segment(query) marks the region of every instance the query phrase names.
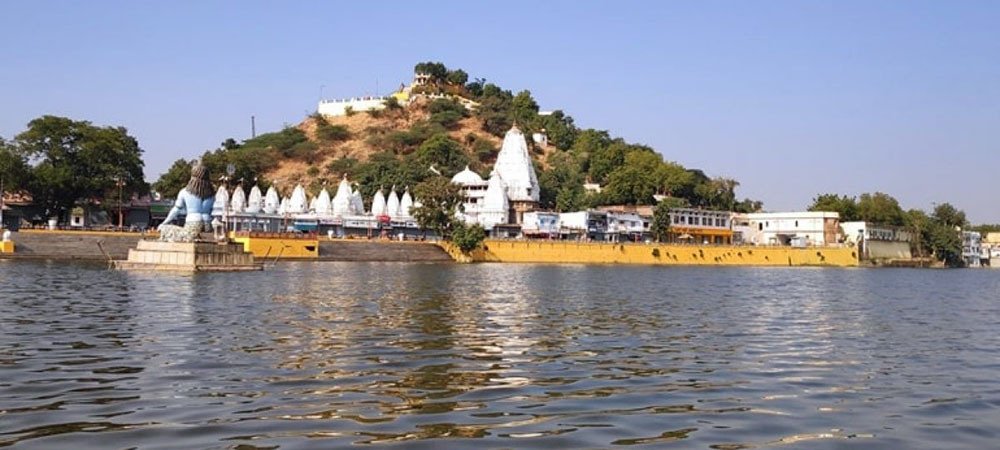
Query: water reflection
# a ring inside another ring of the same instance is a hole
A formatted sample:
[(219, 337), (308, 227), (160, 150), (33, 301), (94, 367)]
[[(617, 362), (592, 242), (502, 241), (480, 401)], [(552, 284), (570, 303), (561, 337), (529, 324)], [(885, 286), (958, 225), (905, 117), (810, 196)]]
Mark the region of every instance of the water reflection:
[(624, 445), (741, 448), (784, 445), (839, 446), (849, 440), (880, 447), (989, 447), (998, 429), (1000, 338), (995, 330), (1000, 308), (992, 295), (1000, 285), (988, 272), (576, 266), (373, 264), (281, 264), (262, 274), (173, 275), (109, 272), (100, 267), (0, 262), (4, 306), (0, 313), (0, 444), (35, 448), (182, 447), (328, 447), (375, 443), (459, 447), (603, 447)]

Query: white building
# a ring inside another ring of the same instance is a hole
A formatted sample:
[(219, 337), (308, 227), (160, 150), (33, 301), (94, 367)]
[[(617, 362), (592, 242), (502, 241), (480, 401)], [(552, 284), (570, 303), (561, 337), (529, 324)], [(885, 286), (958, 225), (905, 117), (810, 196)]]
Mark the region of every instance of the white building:
[(971, 231), (962, 231), (962, 257), (967, 267), (981, 267), (982, 241), (981, 235), (979, 232)]
[(892, 226), (875, 224), (862, 221), (841, 222), (840, 227), (843, 233), (845, 243), (858, 247), (861, 258), (867, 260), (890, 259), (912, 259), (910, 244), (912, 237), (911, 233), (907, 229)]
[(561, 228), (560, 219), (560, 214), (556, 212), (542, 211), (530, 211), (523, 214), (522, 232), (526, 235), (541, 235), (545, 237), (559, 237)]
[(749, 224), (749, 235), (744, 237), (747, 243), (758, 245), (820, 246), (836, 244), (839, 226), (839, 214), (835, 212), (817, 212), (806, 211), (798, 212), (755, 213), (745, 214)]
[(464, 212), (460, 215), (467, 223), (478, 223), (491, 230), (495, 225), (511, 223), (523, 224), (523, 214), (536, 208), (539, 198), (539, 186), (524, 135), (515, 125), (506, 134), (489, 180), (485, 180), (467, 167), (452, 178), (452, 182), (462, 187)]

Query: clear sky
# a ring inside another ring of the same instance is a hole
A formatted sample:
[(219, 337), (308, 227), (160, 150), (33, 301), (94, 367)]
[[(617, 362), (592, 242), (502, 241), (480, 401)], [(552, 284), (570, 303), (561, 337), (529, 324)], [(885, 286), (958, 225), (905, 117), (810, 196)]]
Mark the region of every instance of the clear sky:
[(906, 207), (932, 208), (933, 203), (948, 201), (965, 210), (973, 222), (1000, 222), (1000, 6), (999, 1), (861, 1), (519, 2), (273, 2), (172, 1), (168, 2), (7, 1), (0, 6), (0, 136), (11, 138), (36, 116), (54, 114), (127, 127), (145, 149), (146, 173), (152, 182), (174, 159), (195, 157), (229, 137), (244, 139), (250, 136), (250, 115), (256, 115), (258, 132), (275, 131), (314, 112), (321, 89), (330, 98), (385, 92), (410, 79), (414, 62), (434, 59), (515, 91), (529, 88), (544, 110), (563, 109), (581, 126), (605, 129), (628, 140), (653, 146), (668, 159), (741, 181), (738, 194), (763, 200), (768, 210), (803, 209), (818, 192), (853, 194), (879, 190), (892, 194)]

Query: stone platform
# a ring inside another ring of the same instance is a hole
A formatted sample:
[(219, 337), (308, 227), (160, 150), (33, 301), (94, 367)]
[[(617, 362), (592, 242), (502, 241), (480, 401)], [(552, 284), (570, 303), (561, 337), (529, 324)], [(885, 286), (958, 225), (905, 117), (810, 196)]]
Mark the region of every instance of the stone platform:
[(140, 240), (135, 249), (130, 249), (126, 260), (113, 261), (116, 269), (131, 269), (195, 272), (216, 271), (245, 271), (262, 270), (263, 266), (255, 262), (253, 254), (245, 251), (243, 244), (232, 242), (222, 244), (213, 242), (175, 243), (146, 240)]

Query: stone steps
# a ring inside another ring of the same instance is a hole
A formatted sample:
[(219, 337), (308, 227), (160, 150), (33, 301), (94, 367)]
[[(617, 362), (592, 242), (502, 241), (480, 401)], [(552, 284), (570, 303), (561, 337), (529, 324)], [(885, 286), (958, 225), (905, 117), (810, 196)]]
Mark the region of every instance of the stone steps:
[[(42, 233), (18, 232), (10, 235), (15, 245), (15, 253), (7, 256), (22, 258), (39, 258), (97, 260), (107, 260), (109, 255), (112, 259), (125, 259), (128, 255), (129, 250), (135, 248), (141, 237), (134, 234), (110, 235), (99, 235), (67, 233)], [(104, 252), (100, 251), (103, 246)]]

